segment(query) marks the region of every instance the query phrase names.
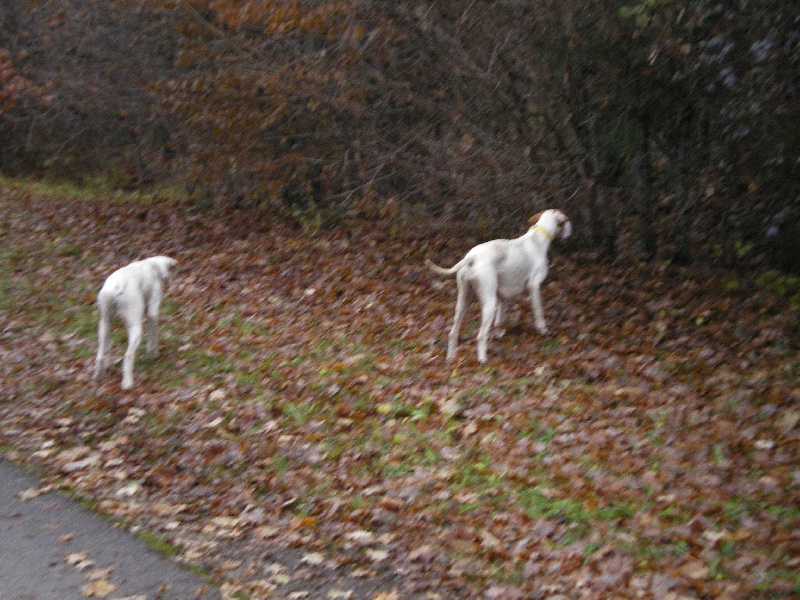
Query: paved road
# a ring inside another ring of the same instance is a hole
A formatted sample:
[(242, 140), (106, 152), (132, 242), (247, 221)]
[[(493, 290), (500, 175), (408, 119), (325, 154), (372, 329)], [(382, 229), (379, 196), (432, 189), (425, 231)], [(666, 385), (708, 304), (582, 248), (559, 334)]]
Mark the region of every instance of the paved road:
[(83, 508), (62, 494), (51, 492), (23, 501), (20, 496), (25, 490), (38, 489), (41, 485), (36, 479), (0, 457), (0, 600), (78, 600), (90, 597), (137, 600), (208, 600), (220, 598), (219, 590), (209, 585), (199, 576), (185, 569), (151, 548), (141, 540), (114, 526), (112, 522)]

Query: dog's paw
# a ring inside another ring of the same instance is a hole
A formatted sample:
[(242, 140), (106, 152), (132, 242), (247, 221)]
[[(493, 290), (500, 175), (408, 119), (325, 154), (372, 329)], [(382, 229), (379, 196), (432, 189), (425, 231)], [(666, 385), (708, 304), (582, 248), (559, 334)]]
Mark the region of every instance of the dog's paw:
[(128, 390), (132, 388), (133, 386), (133, 381), (123, 381), (120, 387), (124, 390)]

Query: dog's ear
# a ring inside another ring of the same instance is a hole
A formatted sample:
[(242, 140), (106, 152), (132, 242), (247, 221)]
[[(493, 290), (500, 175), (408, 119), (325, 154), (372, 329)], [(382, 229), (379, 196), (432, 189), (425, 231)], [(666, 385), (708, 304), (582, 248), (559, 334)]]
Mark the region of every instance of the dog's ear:
[(528, 222), (530, 226), (534, 226), (539, 220), (541, 218), (545, 211), (540, 211), (542, 212), (537, 213), (531, 217), (530, 218)]

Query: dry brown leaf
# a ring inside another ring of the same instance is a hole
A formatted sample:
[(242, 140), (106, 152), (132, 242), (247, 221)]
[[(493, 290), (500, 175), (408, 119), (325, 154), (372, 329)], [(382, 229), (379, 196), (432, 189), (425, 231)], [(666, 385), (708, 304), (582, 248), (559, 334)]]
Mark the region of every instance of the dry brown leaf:
[(389, 553), (387, 550), (379, 549), (368, 549), (365, 553), (368, 558), (374, 563), (381, 562), (385, 560), (389, 557)]
[(42, 495), (52, 491), (53, 487), (54, 486), (48, 485), (37, 488), (29, 488), (18, 493), (17, 495), (21, 501), (25, 502)]
[(710, 569), (705, 565), (697, 561), (692, 561), (682, 566), (680, 570), (682, 574), (690, 579), (697, 580), (709, 579), (711, 573)]
[(344, 590), (336, 588), (333, 588), (327, 592), (326, 597), (335, 600), (348, 600), (354, 597), (354, 594), (352, 590)]
[(80, 570), (84, 570), (90, 568), (95, 564), (93, 560), (89, 559), (89, 552), (75, 552), (65, 555), (65, 562), (70, 565), (74, 566)]
[(104, 598), (117, 589), (116, 585), (104, 579), (98, 579), (89, 583), (81, 588), (82, 594), (86, 597), (97, 597)]
[(111, 573), (114, 569), (113, 565), (102, 569), (96, 569), (92, 571), (88, 574), (89, 581), (94, 581), (108, 579)]
[(302, 556), (301, 562), (314, 566), (322, 565), (325, 559), (324, 554), (317, 552), (311, 552), (313, 553), (308, 553)]

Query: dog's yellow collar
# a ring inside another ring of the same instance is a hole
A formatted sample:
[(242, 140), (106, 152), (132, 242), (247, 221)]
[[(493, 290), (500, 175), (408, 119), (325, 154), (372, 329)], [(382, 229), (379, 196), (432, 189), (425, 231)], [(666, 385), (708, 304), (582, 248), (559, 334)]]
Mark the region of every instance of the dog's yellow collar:
[(533, 229), (539, 231), (544, 234), (545, 237), (547, 238), (548, 242), (552, 242), (552, 235), (548, 230), (538, 224), (533, 227)]

